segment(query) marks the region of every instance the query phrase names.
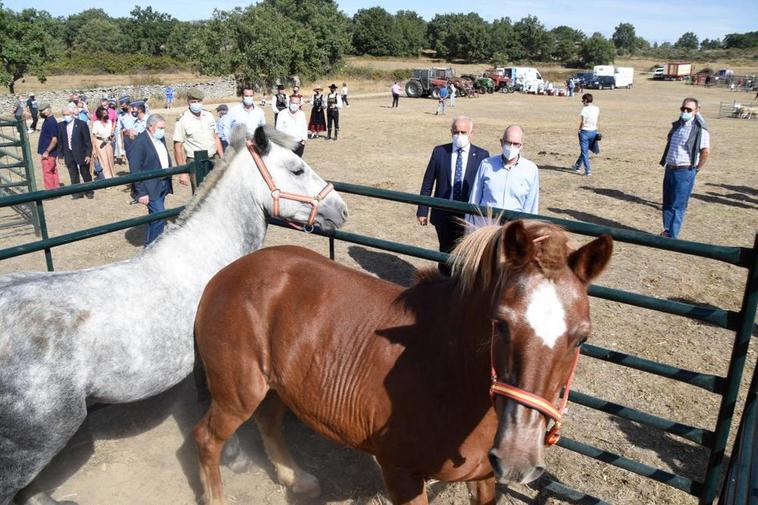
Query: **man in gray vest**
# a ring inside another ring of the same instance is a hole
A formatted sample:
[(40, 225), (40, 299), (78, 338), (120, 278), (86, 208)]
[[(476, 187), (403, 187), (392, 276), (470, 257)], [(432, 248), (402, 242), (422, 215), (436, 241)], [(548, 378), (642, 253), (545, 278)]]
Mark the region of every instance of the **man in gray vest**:
[(694, 98), (685, 98), (680, 108), (680, 117), (674, 122), (668, 136), (667, 144), (660, 163), (665, 169), (663, 184), (663, 203), (662, 207), (663, 229), (661, 236), (677, 238), (682, 225), (684, 216), (694, 184), (697, 172), (704, 166), (709, 157), (710, 151), (710, 135), (704, 120), (699, 113), (700, 109), (698, 101)]

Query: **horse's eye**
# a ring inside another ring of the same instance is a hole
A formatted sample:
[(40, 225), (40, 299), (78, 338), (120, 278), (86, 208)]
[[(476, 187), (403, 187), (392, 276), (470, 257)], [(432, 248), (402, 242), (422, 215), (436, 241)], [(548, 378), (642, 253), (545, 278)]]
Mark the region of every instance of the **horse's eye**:
[(299, 169), (292, 171), (293, 175), (294, 175), (298, 176), (303, 174), (304, 173), (304, 169), (303, 168), (299, 168)]

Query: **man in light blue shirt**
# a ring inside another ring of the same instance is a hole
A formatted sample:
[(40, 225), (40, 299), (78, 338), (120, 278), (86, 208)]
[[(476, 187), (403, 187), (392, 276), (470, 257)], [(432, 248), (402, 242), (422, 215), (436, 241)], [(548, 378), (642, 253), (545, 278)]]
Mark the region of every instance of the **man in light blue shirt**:
[[(523, 145), (523, 130), (517, 125), (510, 125), (505, 131), (501, 140), (502, 153), (485, 159), (480, 164), (469, 198), (469, 203), (484, 206), (534, 214), (538, 214), (539, 196), (539, 178), (537, 165), (520, 155)], [(473, 215), (468, 215), (466, 220), (476, 226), (480, 226), (487, 223), (487, 219), (481, 216)]]

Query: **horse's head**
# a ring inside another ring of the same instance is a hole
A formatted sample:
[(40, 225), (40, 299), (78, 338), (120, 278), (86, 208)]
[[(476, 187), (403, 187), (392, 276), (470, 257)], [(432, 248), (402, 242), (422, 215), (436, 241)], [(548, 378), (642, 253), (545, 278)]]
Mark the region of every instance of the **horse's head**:
[[(559, 227), (545, 223), (516, 221), (496, 230), (490, 229), (487, 245), (479, 248), (481, 255), (477, 276), (472, 282), (478, 283), (490, 293), (492, 328), (491, 355), (493, 376), (504, 392), (493, 386), (493, 400), (498, 419), (498, 426), (493, 446), (488, 455), (498, 481), (529, 482), (539, 477), (544, 469), (544, 450), (548, 417), (543, 411), (557, 411), (559, 394), (572, 372), (579, 348), (590, 335), (591, 328), (587, 290), (590, 281), (601, 273), (609, 261), (612, 251), (612, 239), (608, 236), (602, 236), (573, 252), (568, 246), (568, 235)], [(546, 409), (538, 410), (541, 399), (548, 405)]]
[(269, 128), (257, 128), (252, 137), (244, 127), (235, 127), (231, 136), (230, 148), (237, 151), (248, 149), (261, 177), (260, 200), (263, 204), (268, 215), (272, 217), (280, 217), (290, 222), (303, 224), (307, 229), (315, 224), (323, 229), (332, 230), (340, 227), (347, 218), (347, 206), (339, 194), (328, 184), (301, 158), (292, 152), (297, 146), (297, 141), (285, 134)]

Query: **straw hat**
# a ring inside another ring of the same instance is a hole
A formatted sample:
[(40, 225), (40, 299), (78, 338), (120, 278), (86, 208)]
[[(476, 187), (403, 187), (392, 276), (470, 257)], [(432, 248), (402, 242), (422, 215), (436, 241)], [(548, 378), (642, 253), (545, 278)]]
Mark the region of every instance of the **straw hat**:
[(320, 85), (316, 85), (313, 89), (313, 91), (315, 91), (319, 90), (323, 91), (323, 89)]

